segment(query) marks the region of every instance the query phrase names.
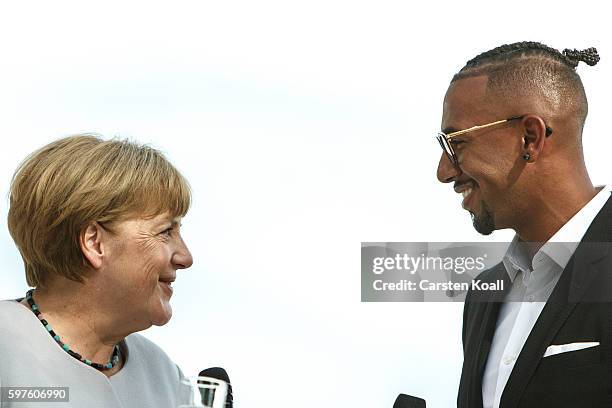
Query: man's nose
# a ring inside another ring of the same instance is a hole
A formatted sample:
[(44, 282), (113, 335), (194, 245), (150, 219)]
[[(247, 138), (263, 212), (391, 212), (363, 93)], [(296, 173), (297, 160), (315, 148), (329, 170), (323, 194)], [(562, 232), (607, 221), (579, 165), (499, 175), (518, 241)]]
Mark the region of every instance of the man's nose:
[(440, 158), (437, 170), (437, 177), (440, 182), (445, 183), (449, 183), (455, 180), (460, 176), (461, 172), (459, 166), (453, 165), (447, 155), (443, 152)]

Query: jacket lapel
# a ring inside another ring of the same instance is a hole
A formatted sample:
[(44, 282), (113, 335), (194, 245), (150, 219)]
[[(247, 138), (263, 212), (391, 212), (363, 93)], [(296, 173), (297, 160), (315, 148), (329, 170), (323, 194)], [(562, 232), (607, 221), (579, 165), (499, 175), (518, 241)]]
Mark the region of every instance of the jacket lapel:
[(495, 330), (497, 319), (501, 304), (500, 302), (491, 302), (482, 304), (483, 310), (482, 324), (479, 339), (473, 374), (474, 381), (472, 381), (473, 386), (472, 393), (478, 405), (469, 405), (472, 406), (481, 408), (483, 406), (482, 395), (482, 381), (484, 370), (492, 342), (493, 335)]
[(544, 353), (577, 304), (583, 297), (589, 285), (600, 271), (597, 266), (597, 262), (608, 255), (612, 255), (608, 249), (612, 240), (612, 197), (606, 203), (591, 224), (563, 272), (561, 277), (527, 339), (511, 373), (501, 398), (500, 407), (507, 408), (517, 407), (523, 394), (533, 375)]
[(479, 323), (478, 327), (473, 330), (478, 334), (473, 343), (474, 347), (471, 350), (472, 358), (470, 388), (468, 406), (471, 408), (482, 408), (483, 404), (482, 397), (482, 378), (496, 326), (499, 311), (505, 295), (509, 290), (511, 286), (509, 277), (502, 263), (498, 263), (492, 273), (492, 282), (500, 279), (504, 279), (504, 293), (496, 293), (492, 299), (490, 292), (472, 293), (473, 299), (469, 302), (474, 302), (472, 307), (477, 307), (478, 311), (474, 321)]

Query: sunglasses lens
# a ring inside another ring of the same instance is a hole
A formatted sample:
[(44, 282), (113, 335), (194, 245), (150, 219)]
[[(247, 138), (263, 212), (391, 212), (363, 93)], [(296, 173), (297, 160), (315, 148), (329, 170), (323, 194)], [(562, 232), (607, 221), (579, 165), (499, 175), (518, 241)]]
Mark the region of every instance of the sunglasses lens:
[(456, 164), (456, 160), (455, 157), (454, 152), (448, 141), (448, 140), (444, 134), (440, 133), (438, 133), (437, 138), (439, 143), (449, 159), (452, 164)]

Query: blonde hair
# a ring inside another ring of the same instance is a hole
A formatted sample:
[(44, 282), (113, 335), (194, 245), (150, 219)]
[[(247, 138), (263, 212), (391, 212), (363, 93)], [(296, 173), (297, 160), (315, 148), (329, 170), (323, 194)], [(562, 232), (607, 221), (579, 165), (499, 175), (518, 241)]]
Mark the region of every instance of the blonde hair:
[(18, 167), (11, 182), (8, 221), (9, 231), (24, 261), (27, 284), (33, 287), (44, 286), (52, 275), (59, 275), (77, 282), (83, 282), (83, 276), (88, 264), (81, 251), (79, 238), (82, 231), (91, 223), (95, 221), (103, 223), (117, 221), (134, 216), (145, 218), (168, 212), (173, 217), (184, 216), (189, 209), (191, 198), (190, 188), (186, 180), (162, 153), (150, 147), (125, 140), (103, 140), (95, 135), (81, 134), (54, 141), (31, 154)]

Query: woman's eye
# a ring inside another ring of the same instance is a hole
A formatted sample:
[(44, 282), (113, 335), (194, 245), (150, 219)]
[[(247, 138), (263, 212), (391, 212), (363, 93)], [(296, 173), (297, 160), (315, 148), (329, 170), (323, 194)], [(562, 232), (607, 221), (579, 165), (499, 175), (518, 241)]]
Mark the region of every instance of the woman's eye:
[(174, 228), (169, 228), (165, 230), (160, 233), (162, 235), (169, 235), (167, 236), (171, 235), (171, 233), (173, 229)]
[(451, 139), (450, 142), (453, 146), (454, 147), (459, 146), (459, 145), (464, 143), (464, 141), (463, 140)]

